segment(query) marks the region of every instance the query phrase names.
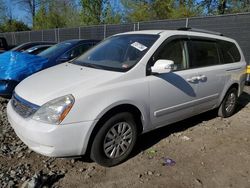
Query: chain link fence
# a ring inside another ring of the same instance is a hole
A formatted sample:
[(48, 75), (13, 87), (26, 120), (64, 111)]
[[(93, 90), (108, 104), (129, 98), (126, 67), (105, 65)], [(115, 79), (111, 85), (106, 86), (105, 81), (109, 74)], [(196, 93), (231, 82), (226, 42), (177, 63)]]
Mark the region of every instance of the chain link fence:
[(59, 28), (46, 30), (36, 31), (13, 32), (5, 33), (0, 33), (0, 37), (5, 37), (9, 45), (18, 45), (22, 43), (33, 41), (50, 41), (59, 42), (70, 39), (99, 39), (101, 40), (112, 35), (119, 33), (131, 31), (158, 29), (160, 30), (165, 29), (170, 29), (170, 30), (188, 26), (189, 27), (204, 29), (210, 30), (222, 33), (226, 36), (230, 37), (238, 41), (245, 55), (247, 62), (250, 62), (250, 13), (243, 13), (241, 14), (235, 14), (218, 16), (200, 17), (196, 17), (183, 19), (163, 20), (152, 21), (132, 23), (125, 24), (107, 25), (86, 26), (82, 27), (68, 28)]

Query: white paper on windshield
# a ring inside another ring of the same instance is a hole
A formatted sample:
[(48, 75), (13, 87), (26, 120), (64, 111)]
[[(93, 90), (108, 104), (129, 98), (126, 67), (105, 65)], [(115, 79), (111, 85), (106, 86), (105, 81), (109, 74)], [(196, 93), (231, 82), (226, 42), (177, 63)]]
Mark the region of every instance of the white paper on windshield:
[(131, 44), (131, 46), (141, 51), (143, 51), (148, 48), (142, 44), (138, 42), (135, 42)]

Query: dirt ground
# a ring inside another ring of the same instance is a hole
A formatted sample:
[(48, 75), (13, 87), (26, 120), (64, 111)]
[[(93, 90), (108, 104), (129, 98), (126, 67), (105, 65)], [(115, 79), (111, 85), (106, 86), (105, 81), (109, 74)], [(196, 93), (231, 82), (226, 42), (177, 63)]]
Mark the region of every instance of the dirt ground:
[[(250, 188), (250, 87), (246, 87), (244, 92), (239, 100), (239, 105), (236, 114), (230, 118), (224, 119), (217, 117), (214, 111), (205, 113), (194, 117), (165, 127), (141, 136), (133, 155), (125, 162), (118, 166), (110, 168), (104, 168), (86, 159), (57, 159), (45, 157), (30, 151), (19, 142), (11, 128), (7, 129), (4, 124), (6, 120), (4, 113), (1, 114), (0, 129), (2, 136), (1, 142), (2, 156), (0, 152), (0, 165), (2, 172), (0, 170), (0, 178), (10, 175), (2, 186), (24, 186), (32, 176), (42, 170), (45, 173), (60, 173), (63, 175), (57, 178), (48, 186), (59, 187), (101, 187), (105, 188), (126, 187), (155, 187), (174, 188), (201, 187), (224, 188), (228, 187), (245, 188)], [(27, 167), (19, 177), (15, 177), (13, 170), (21, 168), (24, 163)], [(163, 164), (166, 158), (172, 159), (176, 163), (169, 166)], [(14, 184), (6, 185), (13, 177)], [(5, 148), (13, 148), (14, 151)], [(1, 111), (5, 111), (4, 107)]]

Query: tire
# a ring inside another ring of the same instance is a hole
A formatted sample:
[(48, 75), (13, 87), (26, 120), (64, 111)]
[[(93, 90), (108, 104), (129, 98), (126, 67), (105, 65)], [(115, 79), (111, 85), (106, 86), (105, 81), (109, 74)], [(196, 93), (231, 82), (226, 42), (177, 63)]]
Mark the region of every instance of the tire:
[(218, 116), (225, 118), (232, 116), (235, 112), (235, 111), (237, 104), (237, 98), (238, 100), (237, 94), (238, 92), (236, 88), (231, 88), (227, 93), (224, 98), (219, 108), (218, 112)]
[(115, 115), (108, 119), (99, 130), (96, 135), (93, 141), (91, 148), (90, 156), (92, 160), (99, 164), (103, 166), (109, 167), (114, 166), (123, 162), (127, 159), (132, 150), (133, 149), (137, 139), (137, 129), (136, 124), (133, 117), (130, 113), (126, 112), (122, 112)]

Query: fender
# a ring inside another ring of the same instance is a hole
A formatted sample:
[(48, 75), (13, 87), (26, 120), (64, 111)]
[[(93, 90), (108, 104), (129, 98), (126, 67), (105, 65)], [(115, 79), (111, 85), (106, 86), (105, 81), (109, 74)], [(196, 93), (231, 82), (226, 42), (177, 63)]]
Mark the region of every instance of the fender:
[(150, 118), (149, 111), (148, 107), (146, 107), (141, 104), (139, 104), (134, 101), (125, 100), (123, 101), (118, 101), (110, 105), (105, 108), (98, 114), (96, 119), (98, 119), (98, 120), (109, 111), (118, 106), (123, 105), (129, 105), (133, 106), (138, 109), (141, 113), (142, 116), (141, 121), (142, 119), (143, 133), (145, 129), (149, 126), (149, 122), (151, 122), (149, 116)]
[(101, 118), (102, 117), (108, 112), (116, 107), (120, 106), (121, 105), (131, 105), (138, 109), (141, 113), (142, 117), (141, 119), (142, 121), (142, 126), (143, 128), (142, 133), (146, 132), (149, 128), (150, 123), (148, 122), (151, 122), (149, 118), (150, 117), (149, 112), (143, 105), (136, 104), (136, 103), (132, 101), (125, 100), (123, 101), (118, 101), (108, 106), (98, 114), (96, 119), (94, 120), (88, 133), (88, 135), (85, 139), (82, 144), (82, 149), (81, 154), (86, 153), (87, 150), (91, 143), (91, 138), (93, 135), (94, 130), (98, 123)]
[(238, 96), (241, 94), (240, 89), (240, 83), (235, 80), (230, 81), (232, 82), (227, 82), (227, 83), (224, 88), (222, 92), (221, 93), (220, 98), (219, 96), (219, 101), (218, 106), (221, 104), (224, 98), (230, 87), (234, 85), (235, 84), (237, 84), (238, 88)]

